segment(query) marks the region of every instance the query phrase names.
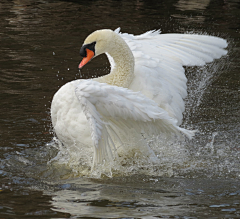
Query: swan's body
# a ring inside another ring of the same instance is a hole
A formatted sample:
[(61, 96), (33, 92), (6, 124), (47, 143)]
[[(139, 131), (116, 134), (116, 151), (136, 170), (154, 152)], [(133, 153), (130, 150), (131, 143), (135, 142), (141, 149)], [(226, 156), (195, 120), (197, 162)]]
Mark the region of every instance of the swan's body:
[[(130, 145), (148, 151), (148, 147), (143, 138), (161, 133), (169, 135), (182, 133), (190, 138), (194, 135), (194, 132), (179, 127), (184, 109), (184, 99), (187, 95), (186, 86), (186, 79), (183, 66), (203, 65), (228, 53), (224, 49), (227, 45), (226, 40), (216, 37), (186, 34), (162, 34), (153, 31), (137, 36), (122, 34), (117, 31), (101, 30), (93, 33), (87, 37), (80, 52), (84, 57), (80, 67), (84, 65), (94, 57), (106, 52), (111, 64), (111, 73), (105, 76), (89, 80), (76, 80), (63, 85), (54, 96), (51, 108), (51, 116), (54, 129), (61, 142), (66, 146), (74, 144), (80, 147), (87, 147), (94, 148), (94, 162), (111, 159), (121, 150), (119, 146)], [(152, 156), (150, 151), (148, 156)]]

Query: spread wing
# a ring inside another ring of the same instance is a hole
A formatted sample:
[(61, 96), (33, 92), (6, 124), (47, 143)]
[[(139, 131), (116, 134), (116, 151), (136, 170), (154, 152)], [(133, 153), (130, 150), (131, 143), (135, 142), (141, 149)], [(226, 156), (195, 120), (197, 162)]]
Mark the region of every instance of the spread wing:
[(156, 103), (139, 92), (135, 92), (125, 88), (110, 85), (91, 80), (82, 80), (77, 86), (75, 92), (78, 99), (89, 123), (91, 128), (91, 135), (95, 147), (94, 162), (100, 163), (104, 160), (109, 160), (113, 159), (115, 155), (116, 145), (121, 145), (124, 136), (128, 135), (133, 128), (138, 134), (143, 133), (147, 135), (158, 135), (163, 132), (167, 135), (175, 134), (180, 135), (181, 133), (190, 138), (194, 135), (194, 132), (178, 127), (176, 119), (169, 116), (167, 112), (159, 107)]
[(183, 66), (201, 66), (227, 54), (227, 50), (223, 50), (228, 46), (226, 40), (216, 37), (204, 35), (188, 34), (160, 34), (160, 31), (150, 31), (138, 36), (125, 33), (119, 33), (120, 29), (115, 30), (126, 42), (132, 51), (135, 58), (135, 77), (129, 88), (134, 91), (141, 91), (142, 94), (153, 100), (161, 107), (167, 111), (169, 115), (178, 120), (177, 124), (181, 124), (182, 120), (182, 113), (185, 109), (185, 105), (183, 100), (187, 94), (186, 79)]

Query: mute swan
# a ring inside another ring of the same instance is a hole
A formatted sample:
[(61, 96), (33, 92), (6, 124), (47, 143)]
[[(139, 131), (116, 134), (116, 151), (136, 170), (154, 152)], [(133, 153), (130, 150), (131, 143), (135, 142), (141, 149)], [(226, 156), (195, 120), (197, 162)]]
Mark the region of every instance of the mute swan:
[(95, 31), (86, 38), (80, 52), (83, 59), (79, 65), (80, 69), (95, 57), (105, 52), (111, 65), (111, 71), (108, 75), (92, 79), (71, 81), (60, 88), (53, 98), (51, 108), (51, 117), (54, 130), (60, 141), (66, 146), (74, 144), (80, 147), (94, 147), (93, 165), (116, 157), (122, 147), (135, 144), (136, 148), (141, 145), (149, 146), (143, 141), (145, 137), (163, 133), (167, 135), (183, 134), (190, 138), (194, 135), (194, 131), (187, 130), (179, 127), (182, 121), (182, 113), (184, 109), (184, 99), (187, 94), (186, 79), (183, 66), (201, 66), (227, 54), (226, 48), (227, 44), (226, 40), (212, 36), (189, 34), (160, 34), (160, 31), (150, 31), (138, 36), (120, 33), (120, 28), (114, 31), (106, 29)]

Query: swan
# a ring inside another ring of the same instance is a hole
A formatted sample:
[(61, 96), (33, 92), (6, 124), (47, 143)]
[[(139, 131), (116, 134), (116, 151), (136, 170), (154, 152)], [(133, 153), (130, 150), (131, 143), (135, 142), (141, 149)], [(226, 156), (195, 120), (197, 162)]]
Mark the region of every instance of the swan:
[(53, 128), (58, 138), (64, 146), (74, 145), (93, 149), (93, 165), (114, 159), (127, 148), (132, 146), (149, 156), (154, 156), (146, 142), (147, 137), (162, 134), (168, 136), (176, 135), (181, 136), (186, 136), (191, 139), (195, 131), (185, 129), (180, 127), (182, 120), (184, 108), (184, 99), (187, 95), (186, 77), (183, 66), (202, 66), (226, 54), (227, 41), (221, 38), (207, 35), (187, 34), (161, 34), (159, 30), (147, 32), (137, 36), (120, 32), (120, 27), (114, 31), (109, 29), (98, 30), (90, 34), (85, 40), (80, 50), (80, 54), (83, 58), (79, 65), (80, 69), (94, 58), (104, 53), (108, 56), (111, 67), (110, 74), (100, 77), (86, 80), (80, 79), (69, 82), (62, 86), (54, 95), (51, 106), (51, 117)]

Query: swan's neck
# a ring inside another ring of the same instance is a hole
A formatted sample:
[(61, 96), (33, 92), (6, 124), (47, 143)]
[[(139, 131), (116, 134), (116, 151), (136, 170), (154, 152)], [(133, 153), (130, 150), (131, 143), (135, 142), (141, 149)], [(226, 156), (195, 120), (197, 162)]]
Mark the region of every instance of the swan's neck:
[(107, 53), (106, 53), (110, 62), (111, 66), (111, 70), (110, 74), (104, 76), (96, 79), (97, 81), (110, 84), (111, 85), (119, 86), (128, 88), (132, 81), (134, 76), (134, 58), (132, 53), (130, 49), (123, 39), (118, 35), (116, 33), (113, 38), (112, 43), (110, 46), (110, 48)]

